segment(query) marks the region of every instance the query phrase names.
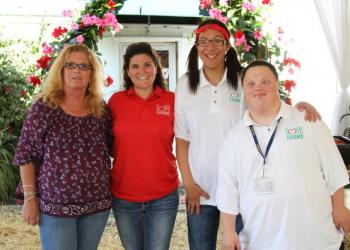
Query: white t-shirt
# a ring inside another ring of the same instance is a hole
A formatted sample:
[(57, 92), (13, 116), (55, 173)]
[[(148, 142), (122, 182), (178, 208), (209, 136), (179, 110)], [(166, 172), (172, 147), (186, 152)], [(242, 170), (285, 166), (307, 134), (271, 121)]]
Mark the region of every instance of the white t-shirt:
[[(282, 103), (279, 113), (270, 127), (259, 126), (250, 119), (248, 111), (246, 111), (242, 120), (232, 128), (225, 139), (220, 155), (220, 161), (217, 196), (217, 203), (220, 211), (230, 214), (242, 214), (244, 226), (243, 231), (239, 234), (242, 249), (261, 250), (313, 250), (317, 249), (328, 250), (339, 249), (343, 236), (337, 230), (333, 222), (332, 215), (331, 195), (340, 188), (349, 183), (349, 178), (343, 162), (327, 126), (321, 121), (310, 123), (304, 121), (303, 113), (288, 105)], [(262, 177), (263, 158), (258, 152), (249, 125), (253, 126), (263, 153), (279, 118), (282, 117), (276, 131), (275, 137), (266, 159), (265, 170), (265, 177), (272, 178), (272, 193), (268, 194), (257, 193), (253, 188), (257, 178)]]
[(226, 71), (223, 78), (217, 86), (210, 84), (205, 77), (202, 68), (200, 71), (200, 82), (196, 94), (192, 94), (189, 90), (187, 76), (185, 75), (178, 80), (175, 98), (175, 136), (189, 142), (189, 159), (190, 169), (195, 182), (209, 193), (210, 199), (201, 198), (200, 203), (203, 204), (216, 206), (217, 171), (219, 163), (218, 159), (220, 147), (226, 134), (233, 125), (236, 122), (242, 117), (243, 111), (243, 96), (241, 87), (236, 90), (230, 88), (226, 79)]

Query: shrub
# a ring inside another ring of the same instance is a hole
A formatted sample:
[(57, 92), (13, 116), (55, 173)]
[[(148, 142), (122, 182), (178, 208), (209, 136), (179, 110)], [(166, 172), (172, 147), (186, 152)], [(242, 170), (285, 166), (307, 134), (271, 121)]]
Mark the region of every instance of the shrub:
[(0, 201), (6, 200), (9, 196), (13, 196), (19, 177), (18, 169), (12, 165), (12, 160), (14, 155), (16, 142), (20, 134), (22, 125), (27, 113), (28, 107), (35, 89), (26, 79), (25, 75), (29, 73), (31, 66), (30, 58), (35, 51), (32, 43), (19, 40), (0, 40), (0, 128)]

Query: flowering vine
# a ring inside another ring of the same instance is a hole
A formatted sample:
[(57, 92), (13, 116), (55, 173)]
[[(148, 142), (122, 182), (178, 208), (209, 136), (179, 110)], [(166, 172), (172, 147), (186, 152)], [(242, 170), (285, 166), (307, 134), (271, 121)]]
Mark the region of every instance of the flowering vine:
[[(97, 43), (99, 39), (102, 39), (105, 32), (110, 32), (113, 36), (123, 28), (118, 22), (115, 14), (117, 10), (121, 8), (124, 1), (117, 3), (112, 0), (94, 0), (86, 4), (85, 9), (81, 11), (77, 18), (74, 21), (74, 12), (68, 9), (63, 11), (62, 15), (67, 18), (71, 18), (72, 20), (69, 27), (63, 27), (59, 26), (54, 28), (51, 34), (52, 38), (51, 42), (42, 42), (41, 49), (42, 53), (40, 58), (37, 58), (34, 73), (26, 78), (35, 87), (40, 85), (55, 58), (62, 49), (71, 44), (85, 44), (99, 55)], [(109, 75), (105, 80), (105, 86), (109, 86), (113, 83), (113, 79)]]
[(301, 65), (296, 59), (288, 56), (287, 50), (283, 48), (282, 43), (284, 36), (284, 32), (281, 27), (278, 27), (274, 34), (266, 30), (268, 16), (267, 15), (272, 5), (272, 0), (200, 0), (199, 7), (202, 14), (207, 15), (220, 21), (226, 24), (234, 39), (233, 43), (242, 64), (244, 65), (256, 59), (261, 59), (269, 61), (275, 65), (280, 77), (280, 86), (279, 90), (281, 98), (287, 103), (291, 104), (290, 92), (296, 87), (295, 81), (289, 78), (294, 74), (295, 69), (300, 69)]

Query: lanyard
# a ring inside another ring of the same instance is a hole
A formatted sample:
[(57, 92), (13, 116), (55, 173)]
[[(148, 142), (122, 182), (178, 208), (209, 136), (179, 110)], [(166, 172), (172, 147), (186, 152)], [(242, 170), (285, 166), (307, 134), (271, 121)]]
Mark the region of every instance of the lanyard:
[(259, 144), (255, 131), (252, 124), (249, 127), (258, 151), (262, 157), (264, 161), (263, 162), (264, 166), (265, 165), (267, 156), (273, 142), (276, 132), (278, 125), (282, 117), (280, 117), (277, 122), (276, 126), (270, 138), (266, 148), (265, 154), (264, 155)]

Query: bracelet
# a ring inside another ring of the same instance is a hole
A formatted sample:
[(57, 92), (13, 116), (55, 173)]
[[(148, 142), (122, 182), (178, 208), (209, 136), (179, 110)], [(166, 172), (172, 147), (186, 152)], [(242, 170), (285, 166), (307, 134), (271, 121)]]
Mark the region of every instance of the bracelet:
[(30, 191), (26, 192), (23, 192), (24, 196), (36, 195), (38, 193), (35, 191)]
[(35, 189), (35, 185), (32, 185), (28, 184), (26, 185), (22, 185), (23, 189), (25, 187), (34, 187)]
[(37, 195), (33, 195), (24, 199), (25, 202), (30, 200), (37, 197), (35, 196)]

